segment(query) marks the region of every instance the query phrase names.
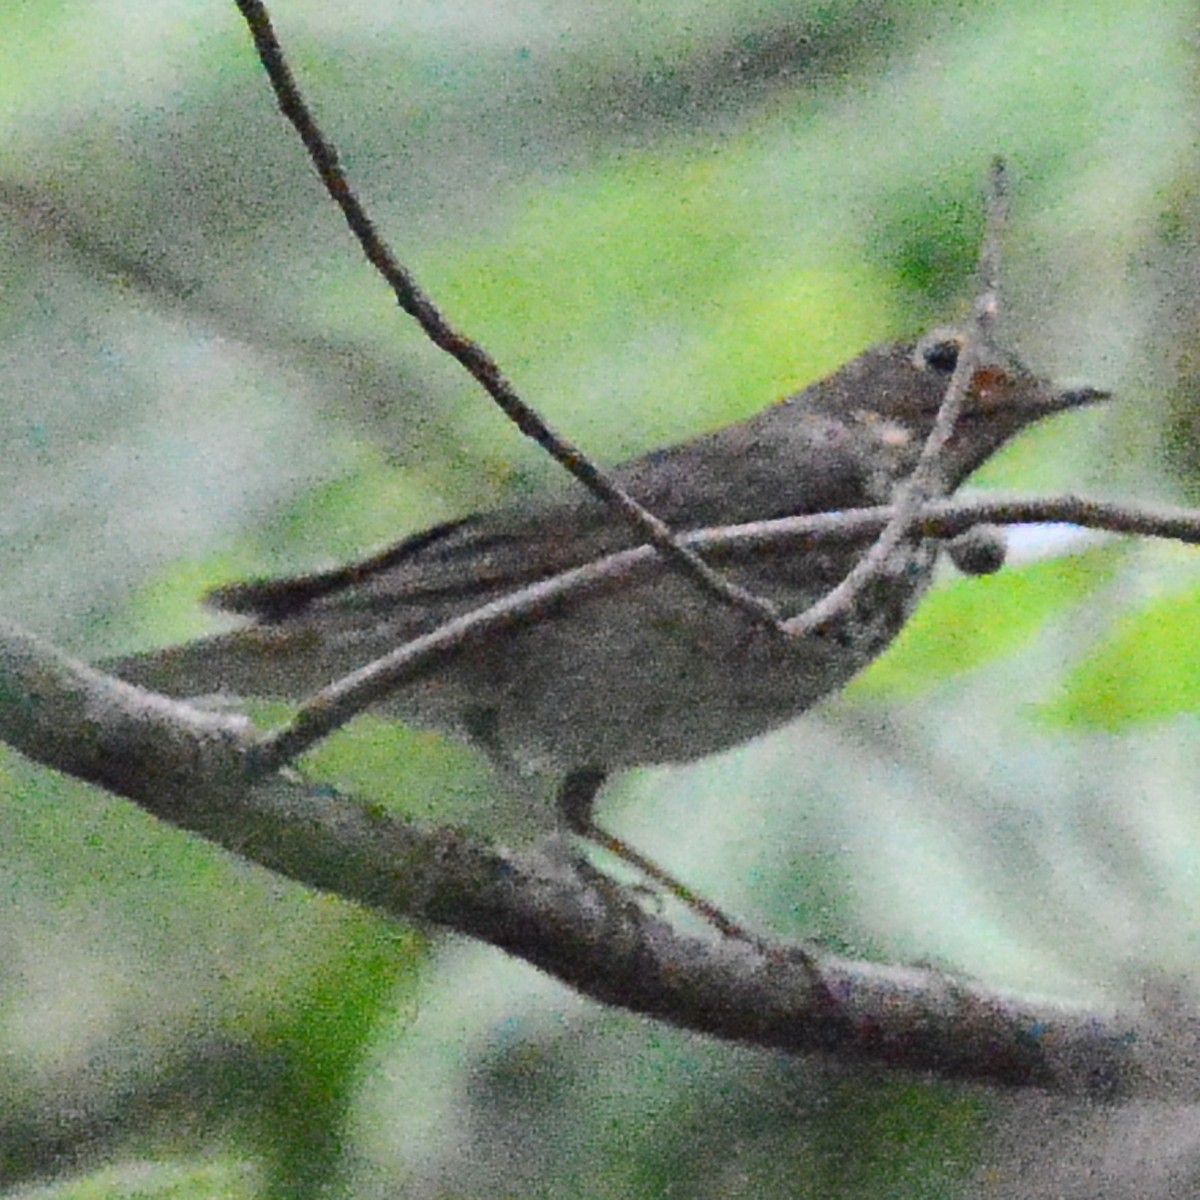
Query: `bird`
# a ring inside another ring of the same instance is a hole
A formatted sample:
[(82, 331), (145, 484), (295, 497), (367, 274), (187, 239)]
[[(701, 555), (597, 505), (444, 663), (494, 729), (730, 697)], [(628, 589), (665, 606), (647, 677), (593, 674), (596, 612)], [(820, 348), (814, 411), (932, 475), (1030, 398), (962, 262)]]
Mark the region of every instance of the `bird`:
[[(495, 627), (438, 670), (395, 689), (381, 705), (391, 717), (468, 741), (518, 779), (547, 773), (558, 782), (553, 821), (588, 837), (598, 832), (591, 813), (597, 794), (613, 771), (703, 758), (780, 727), (842, 687), (892, 643), (929, 587), (941, 544), (914, 531), (906, 533), (844, 609), (800, 638), (765, 636), (745, 614), (703, 592), (675, 566), (662, 561), (616, 588), (568, 594), (528, 621)], [(520, 588), (643, 542), (626, 517), (577, 487), (526, 499), (432, 526), (351, 565), (288, 578), (257, 580), (216, 588), (207, 602), (241, 621), (239, 628), (109, 663), (112, 672), (130, 682), (183, 698), (215, 694), (299, 700), (411, 640)], [(913, 471), (968, 340), (967, 331), (942, 328), (914, 340), (877, 344), (829, 375), (744, 420), (634, 458), (612, 469), (611, 478), (675, 531), (891, 504)], [(1104, 400), (1109, 393), (1094, 388), (1058, 389), (996, 345), (972, 343), (971, 374), (953, 433), (933, 463), (928, 495), (947, 497), (1010, 439), (1042, 418)], [(865, 545), (824, 542), (797, 549), (758, 546), (705, 553), (714, 567), (788, 616), (804, 611), (838, 585), (866, 551)]]

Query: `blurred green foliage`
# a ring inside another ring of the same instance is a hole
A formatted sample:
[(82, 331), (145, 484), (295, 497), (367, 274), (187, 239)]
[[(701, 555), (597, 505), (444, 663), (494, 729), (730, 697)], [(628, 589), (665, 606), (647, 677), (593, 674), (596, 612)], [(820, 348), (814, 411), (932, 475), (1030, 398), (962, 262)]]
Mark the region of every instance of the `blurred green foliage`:
[(1075, 607), (1086, 602), (1119, 571), (1123, 555), (1114, 547), (1106, 548), (1008, 569), (994, 576), (965, 578), (934, 593), (916, 613), (887, 655), (849, 687), (847, 694), (857, 697), (891, 699), (919, 694), (931, 686), (1011, 654), (1029, 642), (1056, 615), (1068, 621)]
[[(1187, 454), (1161, 454), (1169, 394), (1175, 438), (1196, 404), (1175, 363), (1195, 360), (1195, 9), (1187, 3), (893, 3), (369, 0), (341, 6), (279, 0), (272, 12), (296, 72), (380, 227), (454, 321), (486, 344), (549, 420), (606, 461), (742, 417), (878, 341), (959, 317), (970, 299), (985, 170), (997, 151), (1014, 165), (1007, 335), (1036, 368), (1116, 388), (1124, 404), (1025, 436), (980, 482), (1169, 500), (1193, 484)], [(704, 1042), (592, 1007), (493, 953), (426, 942), (242, 865), (107, 798), (6, 757), (1, 761), (5, 972), (0, 974), (0, 1185), (53, 1196), (944, 1196), (977, 1194), (1035, 1196), (1041, 1142), (1025, 1130), (1026, 1175), (988, 1161), (989, 1106), (978, 1097)], [(120, 6), (29, 0), (0, 12), (0, 319), (6, 386), (0, 410), (4, 612), (92, 656), (200, 633), (203, 588), (234, 577), (321, 565), (558, 476), (404, 320), (354, 248), (277, 112), (232, 5), (190, 0)], [(937, 959), (1010, 986), (1113, 1000), (1146, 974), (1191, 975), (1195, 916), (1194, 560), (1105, 546), (1017, 565), (993, 579), (947, 581), (895, 649), (843, 696), (790, 729), (713, 761), (617, 782), (612, 821), (639, 846), (747, 920), (895, 959)], [(492, 785), (466, 751), (367, 719), (315, 755), (310, 770), (425, 818), (470, 823)]]
[(1155, 598), (1122, 618), (1065, 680), (1057, 700), (1042, 707), (1041, 714), (1046, 720), (1072, 727), (1088, 727), (1116, 732), (1133, 725), (1163, 720), (1179, 714), (1200, 712), (1200, 588), (1193, 586)]

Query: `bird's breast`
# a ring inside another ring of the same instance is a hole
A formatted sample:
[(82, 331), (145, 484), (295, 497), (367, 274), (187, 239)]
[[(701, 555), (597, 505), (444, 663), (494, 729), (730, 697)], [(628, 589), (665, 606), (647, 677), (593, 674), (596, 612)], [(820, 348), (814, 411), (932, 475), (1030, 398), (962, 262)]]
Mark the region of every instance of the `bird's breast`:
[[(900, 546), (845, 611), (808, 636), (786, 642), (698, 591), (692, 583), (665, 568), (632, 587), (581, 600), (522, 630), (496, 636), (460, 663), (433, 693), (424, 688), (427, 722), (446, 729), (453, 714), (431, 714), (429, 703), (465, 695), (488, 710), (497, 740), (515, 757), (542, 768), (567, 768), (586, 763), (615, 768), (692, 760), (728, 748), (782, 725), (846, 683), (889, 645), (908, 619), (929, 583), (936, 550), (927, 542)], [(779, 555), (738, 565), (731, 573), (737, 581), (776, 602), (785, 616), (795, 615), (825, 595), (849, 571), (859, 554)], [(421, 718), (419, 698), (410, 693), (409, 717)]]

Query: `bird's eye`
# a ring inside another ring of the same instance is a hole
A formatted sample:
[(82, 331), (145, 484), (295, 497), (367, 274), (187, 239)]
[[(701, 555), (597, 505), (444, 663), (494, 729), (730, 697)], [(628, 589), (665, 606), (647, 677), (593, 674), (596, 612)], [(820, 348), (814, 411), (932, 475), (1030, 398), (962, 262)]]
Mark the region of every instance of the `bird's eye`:
[(956, 367), (961, 347), (959, 342), (949, 339), (935, 341), (924, 350), (924, 360), (927, 366), (940, 373), (947, 375), (952, 374)]

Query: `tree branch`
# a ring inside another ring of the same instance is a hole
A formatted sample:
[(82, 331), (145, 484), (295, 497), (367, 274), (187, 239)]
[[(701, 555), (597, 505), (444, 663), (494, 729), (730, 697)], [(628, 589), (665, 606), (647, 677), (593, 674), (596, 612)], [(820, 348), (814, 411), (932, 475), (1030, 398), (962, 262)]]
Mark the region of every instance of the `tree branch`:
[(825, 1051), (850, 1060), (934, 1073), (943, 1078), (1035, 1087), (1102, 1098), (1160, 1094), (1169, 1085), (1162, 1064), (1178, 1062), (1178, 1042), (1157, 1035), (1150, 1022), (1063, 1006), (1029, 1004), (932, 971), (857, 962), (797, 945), (690, 937), (638, 908), (624, 891), (583, 861), (531, 851), (507, 855), (446, 829), (422, 828), (280, 773), (255, 780), (247, 762), (255, 741), (245, 720), (194, 709), (99, 674), (7, 623), (0, 622), (0, 737), (34, 760), (125, 796), (158, 817), (291, 879), (362, 904), (393, 918), (426, 919), (499, 947), (599, 1001), (720, 1038), (792, 1052)]
[(477, 343), (456, 331), (384, 241), (347, 179), (334, 146), (319, 128), (299, 89), (276, 36), (266, 7), (258, 0), (234, 0), (250, 30), (260, 60), (273, 88), (281, 112), (294, 126), (326, 191), (339, 208), (366, 256), (391, 289), (401, 309), (413, 317), (430, 340), (462, 365), (519, 429), (553, 457), (596, 496), (622, 515), (662, 556), (709, 594), (747, 614), (757, 624), (782, 633), (776, 609), (770, 602), (725, 578), (674, 536), (670, 528), (611, 479), (578, 448), (555, 432), (518, 394), (493, 357)]
[[(536, 620), (551, 601), (630, 586), (659, 568), (656, 550), (644, 546), (613, 554), (519, 590), (461, 616), (329, 685), (312, 696), (284, 727), (264, 735), (252, 753), (256, 772), (265, 776), (290, 761), (400, 687), (432, 673), (499, 627)], [(1063, 522), (1094, 529), (1200, 543), (1200, 510), (1130, 506), (1064, 496), (1021, 499), (953, 499), (925, 504), (914, 514), (912, 528), (929, 537), (953, 538), (978, 525)], [(893, 521), (893, 507), (880, 507), (756, 522), (744, 525), (700, 530), (681, 535), (682, 542), (704, 552), (715, 563), (770, 547), (777, 553), (798, 552), (824, 545), (870, 543)]]
[(990, 333), (999, 309), (999, 241), (1007, 214), (1004, 165), (997, 159), (991, 172), (987, 211), (987, 231), (980, 253), (979, 270), (982, 292), (974, 304), (972, 324), (964, 333), (955, 365), (932, 426), (910, 475), (895, 490), (891, 516), (869, 548), (837, 585), (799, 614), (783, 621), (783, 629), (793, 638), (804, 637), (850, 609), (854, 599), (878, 578), (898, 545), (906, 538), (923, 503), (946, 489), (937, 487), (938, 465), (957, 424), (985, 348), (991, 347)]

